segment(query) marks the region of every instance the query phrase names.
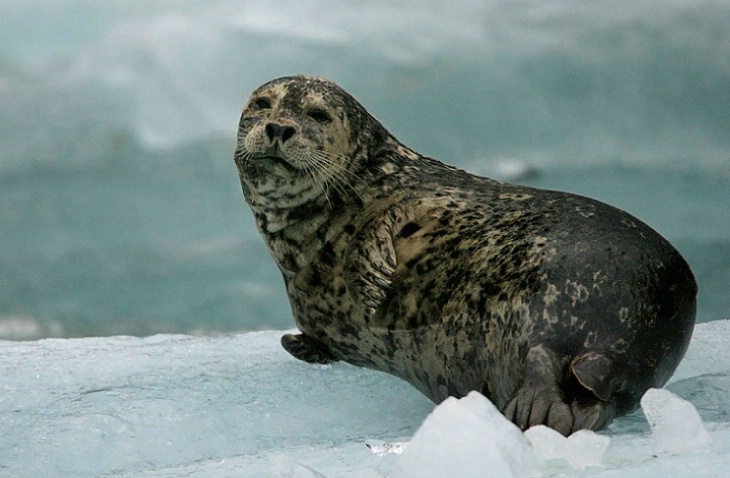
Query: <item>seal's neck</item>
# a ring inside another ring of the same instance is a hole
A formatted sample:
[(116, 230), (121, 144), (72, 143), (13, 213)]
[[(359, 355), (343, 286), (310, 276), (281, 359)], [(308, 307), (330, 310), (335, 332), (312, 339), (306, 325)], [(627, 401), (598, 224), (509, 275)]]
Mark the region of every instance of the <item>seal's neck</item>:
[(373, 199), (388, 195), (391, 190), (398, 187), (398, 181), (389, 184), (388, 178), (396, 176), (412, 159), (417, 159), (419, 155), (401, 144), (394, 138), (388, 137), (376, 152), (362, 152), (363, 156), (356, 158), (346, 172), (340, 170), (329, 181), (318, 184), (310, 178), (287, 181), (280, 177), (256, 181), (242, 181), (244, 195), (253, 212), (258, 227), (272, 255), (285, 275), (296, 273), (317, 257), (325, 243), (340, 234), (345, 226), (357, 222), (357, 218)]
[(364, 186), (346, 188), (340, 187), (316, 191), (306, 189), (299, 195), (282, 195), (282, 200), (272, 201), (270, 197), (263, 200), (253, 191), (247, 191), (244, 184), (244, 195), (254, 215), (257, 226), (265, 241), (273, 257), (286, 277), (295, 274), (317, 257), (324, 243), (341, 233), (343, 216), (350, 218), (360, 213), (367, 199), (367, 192)]

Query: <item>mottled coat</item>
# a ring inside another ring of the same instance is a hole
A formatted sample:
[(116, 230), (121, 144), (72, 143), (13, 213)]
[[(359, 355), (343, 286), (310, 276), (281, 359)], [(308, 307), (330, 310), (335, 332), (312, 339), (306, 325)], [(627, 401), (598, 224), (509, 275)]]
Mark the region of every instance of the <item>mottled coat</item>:
[(295, 357), (312, 362), (339, 360), (387, 372), (407, 380), (435, 402), (479, 389), (522, 428), (543, 423), (567, 434), (580, 428), (600, 429), (616, 416), (634, 409), (646, 388), (664, 385), (684, 355), (694, 325), (696, 285), (687, 263), (663, 237), (634, 217), (608, 205), (577, 195), (518, 186), (478, 177), (423, 156), (401, 144), (352, 97), (329, 80), (300, 76), (274, 80), (254, 91), (242, 114), (235, 158), (245, 196), (270, 251), (282, 273), (300, 336), (286, 335), (281, 342)]

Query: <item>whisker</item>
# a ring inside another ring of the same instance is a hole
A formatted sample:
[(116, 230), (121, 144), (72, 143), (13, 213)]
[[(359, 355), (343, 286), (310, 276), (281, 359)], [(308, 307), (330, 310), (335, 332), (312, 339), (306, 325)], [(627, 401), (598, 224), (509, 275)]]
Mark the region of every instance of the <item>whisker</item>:
[(346, 188), (342, 185), (344, 184), (332, 175), (333, 171), (328, 163), (317, 158), (311, 158), (313, 164), (319, 172), (324, 182), (328, 185), (328, 194), (330, 185), (334, 190), (338, 192), (341, 197), (345, 198), (349, 197)]
[(345, 197), (351, 197), (347, 190), (353, 193), (362, 201), (363, 199), (359, 191), (352, 182), (360, 183), (366, 189), (369, 187), (363, 179), (353, 173), (341, 164), (345, 160), (344, 156), (334, 154), (322, 151), (313, 151), (307, 156), (311, 161), (317, 164), (320, 168), (324, 167), (329, 174), (337, 190)]
[(329, 196), (329, 185), (326, 179), (318, 169), (316, 164), (311, 162), (304, 162), (304, 168), (312, 180), (312, 181), (321, 191), (326, 200), (330, 210), (332, 210), (331, 202)]
[(349, 184), (344, 176), (334, 168), (331, 162), (319, 157), (311, 157), (313, 164), (316, 164), (318, 169), (322, 171), (322, 174), (327, 174), (331, 180), (333, 186), (343, 198), (348, 198), (350, 195), (347, 190), (348, 188), (356, 194), (358, 194), (356, 190)]

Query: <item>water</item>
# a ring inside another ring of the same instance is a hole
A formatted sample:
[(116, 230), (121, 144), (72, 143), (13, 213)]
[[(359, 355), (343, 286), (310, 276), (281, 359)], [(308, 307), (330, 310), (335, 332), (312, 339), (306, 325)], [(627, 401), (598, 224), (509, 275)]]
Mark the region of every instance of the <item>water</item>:
[(730, 318), (730, 77), (730, 1), (610, 2), (466, 1), (457, 11), (450, 2), (215, 1), (130, 0), (113, 4), (81, 1), (0, 0), (0, 229), (0, 338), (171, 333), (208, 333), (287, 328), (293, 324), (280, 277), (257, 232), (243, 200), (232, 158), (236, 125), (243, 101), (256, 86), (273, 77), (300, 72), (331, 77), (351, 92), (402, 141), (423, 153), (481, 174), (503, 177), (507, 161), (537, 172), (517, 180), (528, 185), (579, 192), (616, 205), (643, 219), (672, 241), (690, 262), (700, 286), (698, 319), (702, 321)]

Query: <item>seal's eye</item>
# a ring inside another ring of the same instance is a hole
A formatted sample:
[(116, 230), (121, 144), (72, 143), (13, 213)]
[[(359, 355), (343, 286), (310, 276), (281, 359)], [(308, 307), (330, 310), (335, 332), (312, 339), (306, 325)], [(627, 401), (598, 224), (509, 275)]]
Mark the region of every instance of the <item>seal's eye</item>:
[(271, 108), (271, 104), (269, 100), (265, 98), (258, 98), (252, 102), (252, 107), (256, 109), (269, 109)]
[(324, 124), (328, 123), (332, 121), (332, 119), (329, 113), (321, 109), (315, 109), (311, 109), (307, 110), (306, 114), (313, 119), (318, 122)]

